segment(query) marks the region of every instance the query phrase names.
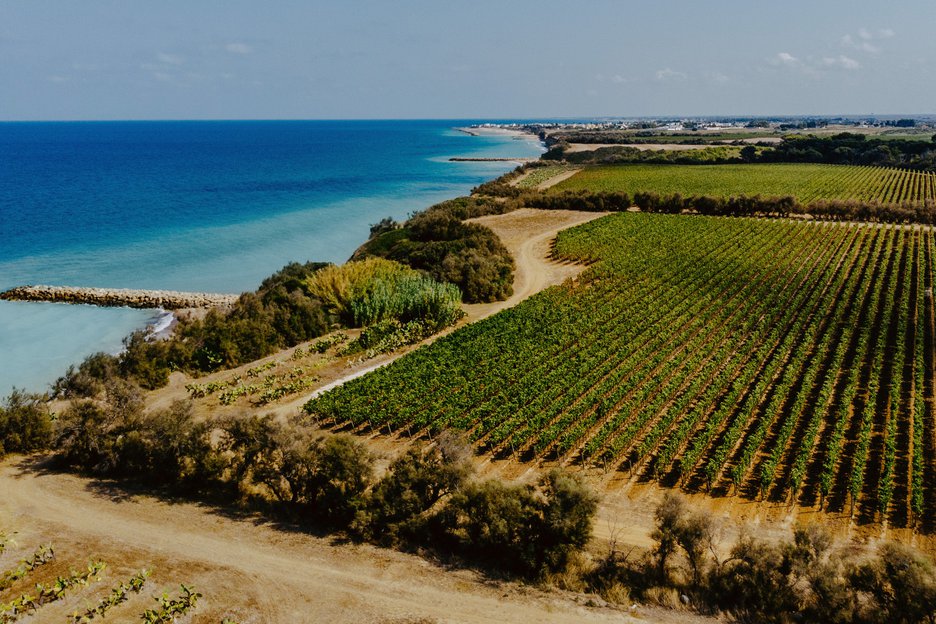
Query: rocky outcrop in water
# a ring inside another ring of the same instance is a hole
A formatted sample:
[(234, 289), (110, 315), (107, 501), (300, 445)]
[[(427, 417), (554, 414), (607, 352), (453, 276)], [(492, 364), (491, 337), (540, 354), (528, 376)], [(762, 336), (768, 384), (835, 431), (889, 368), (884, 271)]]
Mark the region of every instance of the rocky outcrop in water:
[(56, 302), (78, 304), (87, 304), (111, 307), (158, 308), (169, 310), (189, 308), (208, 308), (232, 305), (240, 295), (153, 290), (95, 288), (36, 285), (14, 287), (0, 293), (1, 300)]

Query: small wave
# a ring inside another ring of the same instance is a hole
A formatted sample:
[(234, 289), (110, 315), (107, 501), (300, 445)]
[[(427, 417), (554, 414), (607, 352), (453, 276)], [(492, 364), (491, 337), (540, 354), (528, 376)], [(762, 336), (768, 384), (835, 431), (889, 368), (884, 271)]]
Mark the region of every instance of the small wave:
[(175, 318), (173, 313), (165, 310), (159, 309), (155, 317), (148, 323), (148, 327), (150, 334), (156, 337), (162, 337), (171, 327)]

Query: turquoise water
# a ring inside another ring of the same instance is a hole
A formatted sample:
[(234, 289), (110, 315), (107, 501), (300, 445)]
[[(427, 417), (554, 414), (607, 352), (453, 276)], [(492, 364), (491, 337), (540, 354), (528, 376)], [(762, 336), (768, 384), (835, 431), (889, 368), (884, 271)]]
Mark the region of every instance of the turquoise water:
[[(532, 157), (542, 152), (539, 142), (500, 136), (473, 137), (452, 129), (469, 121), (338, 121), (334, 122), (133, 122), (0, 124), (0, 289), (29, 283), (233, 292), (255, 289), (262, 279), (290, 261), (324, 260), (342, 263), (367, 236), (369, 225), (387, 215), (400, 219), (435, 202), (467, 193), (473, 187), (514, 167), (511, 163), (451, 163), (449, 157)], [(0, 302), (0, 396), (14, 386), (41, 392), (69, 365), (96, 351), (119, 352), (122, 337), (159, 319), (155, 311), (28, 303)]]

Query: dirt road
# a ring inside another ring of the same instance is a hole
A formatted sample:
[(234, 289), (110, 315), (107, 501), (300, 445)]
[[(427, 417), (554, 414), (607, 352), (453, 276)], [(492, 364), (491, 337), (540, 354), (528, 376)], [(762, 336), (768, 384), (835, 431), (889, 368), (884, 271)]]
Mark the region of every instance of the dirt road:
[(551, 259), (551, 244), (559, 231), (585, 223), (608, 214), (563, 210), (552, 210), (548, 211), (525, 208), (504, 214), (482, 217), (468, 221), (487, 226), (495, 232), (514, 257), (515, 263), (515, 275), (512, 296), (504, 301), (485, 304), (470, 304), (463, 306), (470, 320), (478, 320), (515, 305), (530, 296), (579, 274), (585, 267), (580, 265), (557, 262)]
[[(17, 459), (0, 464), (0, 528), (18, 530), (17, 541), (25, 550), (51, 539), (59, 558), (69, 557), (81, 565), (90, 556), (103, 558), (113, 570), (153, 568), (149, 594), (184, 582), (194, 584), (204, 597), (192, 622), (214, 622), (229, 616), (242, 623), (341, 622), (404, 622), (421, 618), (442, 622), (589, 622), (684, 621), (680, 615), (640, 608), (637, 621), (621, 609), (585, 606), (585, 597), (544, 591), (515, 584), (486, 581), (473, 571), (446, 570), (419, 557), (362, 545), (336, 544), (332, 540), (274, 526), (258, 517), (233, 518), (207, 506), (130, 494), (110, 484), (37, 469), (34, 461)], [(151, 599), (140, 596), (112, 615), (130, 617), (150, 605)], [(54, 607), (42, 609), (43, 618), (59, 614)]]

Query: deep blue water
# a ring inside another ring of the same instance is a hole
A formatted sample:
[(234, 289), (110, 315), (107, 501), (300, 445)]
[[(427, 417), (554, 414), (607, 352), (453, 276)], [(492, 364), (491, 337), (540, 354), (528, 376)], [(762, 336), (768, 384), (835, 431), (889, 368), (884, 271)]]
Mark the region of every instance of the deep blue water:
[[(531, 157), (542, 151), (537, 142), (500, 136), (473, 137), (452, 129), (471, 121), (432, 121), (353, 121), (0, 123), (0, 289), (27, 283), (236, 292), (254, 289), (262, 279), (290, 261), (322, 260), (342, 263), (367, 236), (369, 224), (389, 215), (398, 219), (438, 201), (467, 193), (470, 188), (513, 167), (508, 163), (449, 163), (450, 156)], [(0, 396), (13, 386), (41, 391), (70, 364), (97, 350), (118, 351), (121, 337), (153, 320), (152, 311), (41, 304), (0, 302)]]

